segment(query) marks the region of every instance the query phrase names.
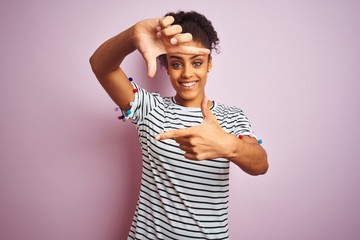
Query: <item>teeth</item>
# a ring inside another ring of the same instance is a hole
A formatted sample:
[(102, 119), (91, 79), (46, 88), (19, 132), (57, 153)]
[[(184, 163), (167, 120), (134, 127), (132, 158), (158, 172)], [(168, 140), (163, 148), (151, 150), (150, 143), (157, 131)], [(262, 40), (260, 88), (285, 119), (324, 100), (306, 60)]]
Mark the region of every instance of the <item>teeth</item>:
[(196, 84), (196, 82), (188, 82), (186, 83), (181, 83), (182, 85), (186, 87), (190, 87)]

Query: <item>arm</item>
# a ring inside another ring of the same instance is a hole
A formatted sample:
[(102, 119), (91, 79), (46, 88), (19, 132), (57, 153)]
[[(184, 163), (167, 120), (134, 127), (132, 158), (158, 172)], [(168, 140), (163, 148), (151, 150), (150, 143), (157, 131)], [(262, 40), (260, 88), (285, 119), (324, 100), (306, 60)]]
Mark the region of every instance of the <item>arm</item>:
[(179, 148), (185, 152), (185, 158), (195, 160), (200, 160), (220, 158), (224, 158), (228, 159), (234, 163), (247, 173), (253, 175), (258, 175), (266, 173), (268, 168), (267, 156), (265, 151), (256, 140), (256, 139), (246, 136), (240, 139), (233, 135), (224, 131), (218, 123), (216, 118), (207, 106), (207, 100), (205, 97), (201, 106), (204, 118), (203, 122), (199, 125), (193, 127), (177, 130), (172, 130), (155, 136), (156, 141), (171, 138), (175, 138), (175, 142), (179, 143)]
[(129, 28), (116, 36), (108, 40), (97, 49), (90, 59), (90, 63), (93, 71), (102, 86), (117, 105), (124, 110), (128, 110), (129, 108), (128, 103), (134, 99), (134, 94), (132, 91), (132, 85), (125, 74), (119, 66), (125, 57), (136, 49), (133, 38), (133, 28)]
[(227, 134), (228, 136), (220, 140), (226, 143), (225, 151), (226, 155), (223, 157), (228, 159), (240, 167), (244, 171), (251, 175), (256, 175), (265, 174), (268, 169), (267, 155), (265, 151), (257, 141), (256, 139), (248, 136), (244, 136), (243, 139), (240, 139), (235, 136), (231, 134)]
[[(99, 47), (90, 58), (90, 62), (92, 69), (100, 83), (107, 92), (114, 102), (124, 110), (129, 109), (128, 103), (134, 99), (134, 94), (132, 91), (132, 86), (125, 74), (120, 67), (120, 65), (126, 56), (137, 49), (142, 55), (147, 63), (148, 69), (148, 75), (151, 79), (155, 75), (156, 69), (156, 56), (170, 52), (175, 52), (189, 54), (208, 54), (211, 50), (184, 46), (180, 44), (191, 41), (192, 37), (190, 33), (180, 34), (182, 30), (179, 25), (171, 25), (174, 21), (173, 17), (169, 16), (164, 18), (147, 19), (137, 23), (133, 26), (108, 40)], [(176, 45), (172, 45), (170, 40), (174, 37), (177, 41)], [(156, 35), (159, 31), (162, 35)]]

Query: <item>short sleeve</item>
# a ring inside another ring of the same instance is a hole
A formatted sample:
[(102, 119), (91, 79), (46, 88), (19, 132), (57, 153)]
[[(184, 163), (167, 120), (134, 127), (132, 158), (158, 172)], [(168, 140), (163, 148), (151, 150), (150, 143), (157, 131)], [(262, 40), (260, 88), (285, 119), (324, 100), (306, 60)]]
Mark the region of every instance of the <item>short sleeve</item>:
[(135, 124), (139, 124), (138, 123), (143, 121), (146, 116), (163, 101), (161, 97), (158, 93), (150, 93), (148, 92), (144, 89), (138, 86), (136, 83), (132, 82), (133, 88), (138, 90), (135, 94), (135, 97), (130, 110), (130, 114), (127, 114), (124, 110), (123, 113), (124, 115)]
[(245, 114), (241, 109), (237, 109), (237, 114), (236, 120), (234, 123), (233, 134), (238, 137), (239, 135), (246, 136), (251, 136), (257, 138), (254, 134), (251, 124), (248, 118)]

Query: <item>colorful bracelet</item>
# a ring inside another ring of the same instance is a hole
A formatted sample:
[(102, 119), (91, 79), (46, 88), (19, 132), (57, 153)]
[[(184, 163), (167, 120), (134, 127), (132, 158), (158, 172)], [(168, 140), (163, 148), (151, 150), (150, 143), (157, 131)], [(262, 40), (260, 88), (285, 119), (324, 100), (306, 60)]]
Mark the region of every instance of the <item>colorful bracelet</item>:
[[(263, 142), (262, 139), (259, 139), (258, 142), (260, 144), (264, 143)], [(237, 136), (241, 139), (243, 139), (243, 135), (241, 135)], [(249, 137), (254, 137), (254, 135), (252, 134), (250, 134)]]
[[(118, 116), (119, 121), (120, 120), (123, 120), (124, 123), (128, 118), (125, 115), (125, 114), (120, 115), (122, 116)], [(131, 110), (127, 110), (126, 112), (126, 115), (130, 115), (132, 113)], [(138, 91), (139, 90), (135, 88), (134, 90), (133, 88), (133, 93), (137, 93)], [(113, 110), (117, 111), (121, 110), (120, 107), (117, 107)], [(129, 102), (129, 106), (132, 107), (134, 103), (135, 102)], [(131, 83), (134, 80), (132, 79), (134, 78), (130, 77), (128, 78)]]

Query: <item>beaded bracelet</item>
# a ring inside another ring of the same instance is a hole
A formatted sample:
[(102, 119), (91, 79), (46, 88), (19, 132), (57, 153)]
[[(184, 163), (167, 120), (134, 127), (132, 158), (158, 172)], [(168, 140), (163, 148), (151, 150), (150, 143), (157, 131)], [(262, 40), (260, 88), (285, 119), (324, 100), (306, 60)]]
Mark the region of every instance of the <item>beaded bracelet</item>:
[[(258, 142), (260, 144), (264, 143), (263, 142), (262, 139), (259, 139)], [(243, 135), (241, 135), (237, 136), (241, 139), (243, 138)], [(252, 134), (250, 134), (249, 137), (254, 137), (254, 135)]]
[[(121, 114), (123, 115), (119, 116), (118, 117), (119, 120), (123, 120), (124, 123), (128, 118), (124, 115), (126, 114)], [(126, 113), (128, 115), (130, 115), (132, 113), (131, 110), (127, 110)], [(117, 111), (121, 110), (120, 107), (117, 107), (113, 110)], [(134, 103), (135, 102), (129, 102), (129, 106), (132, 107)], [(134, 80), (132, 79), (134, 78), (130, 77), (128, 78), (131, 83)], [(133, 93), (137, 93), (138, 91), (138, 89), (133, 89)]]

